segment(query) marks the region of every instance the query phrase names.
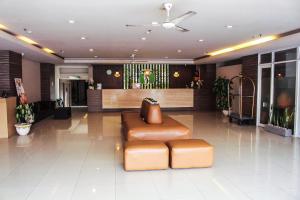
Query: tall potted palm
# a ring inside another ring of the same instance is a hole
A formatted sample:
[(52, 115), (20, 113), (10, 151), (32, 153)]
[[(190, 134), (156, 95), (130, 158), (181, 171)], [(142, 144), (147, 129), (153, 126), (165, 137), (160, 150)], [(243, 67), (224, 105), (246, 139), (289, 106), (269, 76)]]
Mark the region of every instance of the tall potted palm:
[(226, 117), (229, 113), (228, 100), (228, 85), (230, 82), (230, 80), (225, 78), (226, 77), (218, 77), (214, 82), (213, 89), (214, 94), (215, 92), (216, 98), (216, 105), (218, 109), (222, 110), (223, 113)]

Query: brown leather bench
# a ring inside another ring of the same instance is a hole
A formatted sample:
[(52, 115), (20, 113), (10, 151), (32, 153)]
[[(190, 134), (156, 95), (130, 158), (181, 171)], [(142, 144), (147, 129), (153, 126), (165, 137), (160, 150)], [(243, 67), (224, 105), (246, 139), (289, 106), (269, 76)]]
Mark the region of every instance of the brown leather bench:
[(124, 150), (124, 168), (126, 171), (139, 170), (154, 170), (167, 169), (169, 165), (169, 150), (167, 146), (162, 142), (158, 141), (129, 141), (131, 142), (126, 142)]
[(127, 141), (142, 140), (152, 140), (167, 141), (177, 139), (187, 139), (191, 138), (191, 134), (189, 128), (170, 117), (162, 114), (159, 104), (156, 102), (150, 102), (152, 101), (144, 98), (142, 105), (140, 113), (136, 112), (122, 112), (122, 126), (123, 132)]
[(167, 142), (167, 144), (170, 150), (170, 164), (172, 168), (192, 168), (207, 167), (211, 167), (213, 163), (213, 146), (206, 142), (206, 141), (199, 139), (189, 139), (187, 140), (175, 140)]

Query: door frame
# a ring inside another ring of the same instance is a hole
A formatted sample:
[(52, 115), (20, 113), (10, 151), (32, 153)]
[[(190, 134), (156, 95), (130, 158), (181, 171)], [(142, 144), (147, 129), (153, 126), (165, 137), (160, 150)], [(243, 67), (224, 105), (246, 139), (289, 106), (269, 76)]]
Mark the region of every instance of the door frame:
[[(261, 85), (262, 73), (262, 69), (266, 69), (269, 68), (271, 69), (271, 73), (270, 82), (271, 80), (270, 87), (270, 100), (269, 105), (271, 105), (273, 104), (273, 87), (274, 79), (273, 77), (274, 73), (274, 69), (273, 64), (268, 63), (266, 64), (259, 64), (258, 67), (258, 77), (257, 86), (258, 84), (257, 93), (257, 109), (256, 114), (257, 112), (256, 123), (257, 125), (263, 127), (265, 126), (265, 124), (260, 123), (261, 105)], [(270, 106), (269, 110), (269, 114), (271, 111), (271, 106)], [(260, 55), (259, 57), (259, 63), (260, 61)]]
[[(294, 132), (293, 137), (300, 137), (300, 46), (297, 47), (293, 46), (293, 47), (284, 48), (275, 50), (271, 52), (270, 51), (266, 52), (262, 52), (258, 54), (258, 58), (257, 83), (257, 113), (256, 122), (257, 126), (259, 126), (264, 127), (265, 125), (260, 123), (261, 99), (261, 83), (262, 69), (271, 67), (271, 73), (270, 104), (271, 105), (272, 105), (274, 100), (273, 96), (274, 96), (274, 69), (276, 64), (294, 62), (296, 62), (296, 75), (295, 96), (295, 106), (294, 127)], [(275, 62), (275, 52), (291, 49), (296, 48), (297, 50), (297, 56), (295, 60), (283, 61), (279, 62)], [(272, 54), (272, 58), (271, 63), (261, 64), (260, 65), (261, 59), (261, 55), (266, 53), (270, 53)], [(270, 112), (271, 110), (271, 106), (270, 107)]]

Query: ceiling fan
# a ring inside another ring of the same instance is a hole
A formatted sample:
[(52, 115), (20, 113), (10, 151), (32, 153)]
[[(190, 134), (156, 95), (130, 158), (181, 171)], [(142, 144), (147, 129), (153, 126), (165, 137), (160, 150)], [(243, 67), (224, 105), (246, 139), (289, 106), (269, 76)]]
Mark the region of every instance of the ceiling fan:
[(163, 9), (166, 10), (167, 14), (166, 19), (164, 22), (160, 23), (156, 22), (152, 22), (151, 24), (139, 25), (126, 24), (126, 27), (162, 27), (166, 29), (175, 29), (182, 32), (188, 32), (189, 30), (177, 25), (180, 23), (184, 20), (196, 14), (198, 14), (194, 11), (189, 11), (178, 17), (173, 19), (170, 19), (170, 12), (173, 6), (173, 4), (171, 3), (163, 3)]

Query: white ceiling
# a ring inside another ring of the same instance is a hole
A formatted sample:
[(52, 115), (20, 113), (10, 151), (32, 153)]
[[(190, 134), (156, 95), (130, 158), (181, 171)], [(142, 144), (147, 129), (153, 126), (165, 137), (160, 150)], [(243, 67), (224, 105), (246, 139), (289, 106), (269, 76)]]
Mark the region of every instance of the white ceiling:
[[(196, 0), (170, 0), (174, 5), (171, 15), (175, 17), (191, 10), (196, 11), (198, 14), (186, 20), (180, 25), (192, 31), (184, 33), (173, 30), (165, 30), (161, 28), (152, 28), (153, 32), (149, 35), (144, 34), (148, 28), (126, 28), (124, 24), (146, 24), (155, 21), (162, 22), (165, 18), (165, 12), (159, 9), (164, 1), (158, 0), (63, 0), (56, 1), (50, 0), (0, 0), (0, 22), (14, 32), (28, 36), (40, 44), (58, 52), (63, 49), (65, 58), (92, 58), (96, 55), (102, 58), (128, 58), (134, 49), (140, 49), (136, 58), (145, 59), (160, 59), (166, 57), (173, 59), (192, 59), (203, 55), (207, 52), (215, 50), (245, 41), (250, 40), (254, 35), (261, 34), (265, 35), (282, 33), (300, 27), (300, 0), (208, 0), (204, 1)], [(12, 48), (11, 42), (0, 36), (0, 49)], [(33, 34), (27, 34), (22, 30), (26, 28), (32, 30)], [(233, 25), (233, 29), (225, 29), (225, 25)], [(71, 18), (77, 22), (73, 24), (67, 23)], [(86, 36), (88, 40), (80, 40), (80, 36)], [(144, 36), (148, 37), (146, 41), (140, 40)], [(204, 43), (196, 42), (200, 39), (204, 39)], [(90, 47), (96, 50), (93, 52), (89, 52)], [(177, 49), (181, 49), (183, 53), (177, 53)]]

